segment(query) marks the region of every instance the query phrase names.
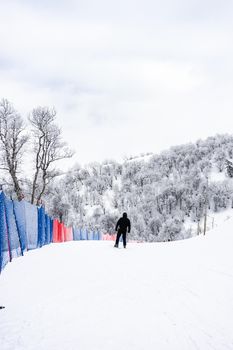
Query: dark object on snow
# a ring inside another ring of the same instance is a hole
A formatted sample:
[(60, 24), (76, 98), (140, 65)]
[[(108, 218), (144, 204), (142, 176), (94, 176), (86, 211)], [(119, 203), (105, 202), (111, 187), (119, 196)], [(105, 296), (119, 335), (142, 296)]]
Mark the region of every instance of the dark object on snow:
[(227, 160), (226, 161), (226, 168), (228, 176), (232, 178), (233, 176), (233, 163), (231, 161)]
[(5, 309), (5, 307), (4, 306), (0, 306), (0, 309)]
[(125, 249), (126, 247), (126, 236), (127, 230), (128, 228), (128, 233), (130, 232), (131, 226), (130, 220), (127, 217), (127, 213), (123, 213), (123, 215), (118, 221), (116, 225), (116, 229), (117, 233), (116, 241), (114, 247), (118, 247), (120, 237), (123, 236), (123, 245)]

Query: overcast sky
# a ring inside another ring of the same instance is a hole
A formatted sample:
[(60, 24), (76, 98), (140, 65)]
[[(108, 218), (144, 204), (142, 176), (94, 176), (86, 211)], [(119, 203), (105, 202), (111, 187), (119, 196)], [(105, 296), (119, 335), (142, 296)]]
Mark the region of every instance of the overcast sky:
[(111, 158), (118, 160), (125, 156), (136, 155), (145, 152), (153, 152), (157, 153), (174, 145), (190, 142), (220, 133), (233, 133), (233, 0), (228, 0), (142, 0), (39, 0), (0, 0), (0, 98), (4, 97), (12, 101), (15, 107), (24, 117), (36, 106), (54, 106), (57, 111), (58, 123), (62, 127), (64, 138), (76, 152), (74, 160), (82, 164)]

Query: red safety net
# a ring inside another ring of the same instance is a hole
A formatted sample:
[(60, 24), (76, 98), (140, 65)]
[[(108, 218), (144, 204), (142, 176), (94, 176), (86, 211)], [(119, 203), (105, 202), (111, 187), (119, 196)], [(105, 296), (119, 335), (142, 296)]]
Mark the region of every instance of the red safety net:
[(72, 227), (67, 227), (63, 224), (65, 223), (60, 223), (56, 218), (53, 222), (53, 241), (54, 243), (58, 243), (62, 242), (69, 241), (73, 240), (73, 231)]
[(73, 239), (73, 231), (72, 227), (68, 227), (64, 226), (64, 237), (65, 241), (72, 241)]
[(54, 243), (58, 243), (59, 242), (58, 235), (58, 225), (59, 223), (57, 219), (54, 219), (53, 222), (53, 241)]
[(109, 240), (114, 241), (116, 240), (116, 234), (112, 235), (111, 235), (107, 233), (108, 234), (103, 234), (103, 238), (101, 239), (105, 240)]
[(64, 224), (59, 222), (58, 227), (58, 234), (59, 242), (63, 242), (65, 241), (64, 232)]

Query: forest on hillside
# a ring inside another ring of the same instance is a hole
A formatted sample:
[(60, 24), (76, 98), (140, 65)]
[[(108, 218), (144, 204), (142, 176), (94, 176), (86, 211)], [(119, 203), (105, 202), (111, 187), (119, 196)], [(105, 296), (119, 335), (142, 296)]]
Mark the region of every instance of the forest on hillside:
[[(129, 238), (147, 241), (163, 241), (187, 238), (197, 234), (198, 225), (207, 211), (218, 212), (228, 208), (233, 208), (233, 184), (232, 180), (233, 136), (229, 135), (219, 135), (195, 142), (173, 147), (159, 154), (133, 158), (125, 160), (123, 165), (111, 160), (101, 163), (92, 163), (85, 167), (75, 166), (61, 179), (53, 187), (46, 200), (51, 214), (59, 217), (67, 223), (80, 227), (97, 228), (103, 232), (114, 233), (116, 220), (125, 210), (132, 221), (132, 231)], [(184, 224), (188, 222), (195, 223), (195, 230), (191, 230)]]
[(56, 111), (47, 107), (37, 107), (30, 112), (27, 120), (20, 115), (8, 100), (2, 99), (0, 103), (0, 186), (11, 198), (21, 200), (25, 199), (38, 206), (45, 205), (47, 213), (69, 225), (91, 229), (97, 229), (104, 233), (114, 233), (116, 221), (126, 211), (132, 223), (132, 230), (128, 238), (146, 241), (163, 241), (187, 238), (198, 234), (201, 221), (208, 211), (215, 213), (233, 207), (233, 135), (218, 135), (192, 143), (172, 147), (158, 154), (149, 154), (139, 157), (131, 157), (122, 163), (111, 160), (100, 163), (91, 163), (83, 167), (77, 164), (64, 174), (58, 166), (60, 160), (72, 157), (74, 153), (62, 139), (62, 131), (56, 123)]

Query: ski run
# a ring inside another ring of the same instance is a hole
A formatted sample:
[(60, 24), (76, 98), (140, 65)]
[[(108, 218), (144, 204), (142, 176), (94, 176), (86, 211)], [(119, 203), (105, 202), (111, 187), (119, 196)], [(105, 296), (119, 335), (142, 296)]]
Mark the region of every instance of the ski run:
[(88, 241), (54, 244), (32, 251), (8, 264), (0, 277), (0, 305), (5, 306), (0, 312), (0, 350), (166, 350), (233, 350), (233, 220), (230, 219), (216, 229), (211, 231), (206, 235), (181, 241), (162, 243), (129, 243), (126, 249), (113, 249), (114, 242), (102, 241)]

